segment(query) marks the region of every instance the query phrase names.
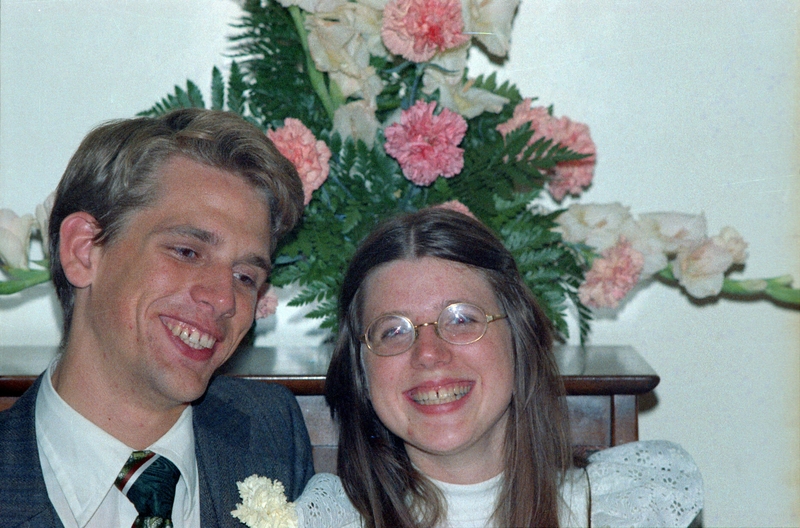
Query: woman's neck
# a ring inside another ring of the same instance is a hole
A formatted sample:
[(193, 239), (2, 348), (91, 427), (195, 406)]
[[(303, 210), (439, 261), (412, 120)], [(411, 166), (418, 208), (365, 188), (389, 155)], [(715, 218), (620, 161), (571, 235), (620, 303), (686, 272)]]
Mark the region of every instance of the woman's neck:
[(469, 457), (462, 454), (443, 455), (427, 453), (416, 449), (410, 446), (406, 446), (407, 452), (411, 461), (422, 473), (431, 478), (442, 482), (461, 485), (478, 483), (486, 481), (502, 473), (504, 468), (502, 449), (493, 449), (475, 456), (476, 454), (471, 452)]

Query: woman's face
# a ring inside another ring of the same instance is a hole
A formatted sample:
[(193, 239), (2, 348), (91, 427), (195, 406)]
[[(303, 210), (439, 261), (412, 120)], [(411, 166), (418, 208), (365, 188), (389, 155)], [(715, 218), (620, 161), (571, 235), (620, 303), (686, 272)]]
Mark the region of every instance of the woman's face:
[[(479, 482), (499, 474), (503, 468), (503, 446), (514, 380), (511, 337), (507, 319), (489, 323), (485, 336), (469, 345), (453, 345), (437, 337), (433, 325), (419, 328), (419, 336), (410, 349), (398, 356), (378, 357), (362, 344), (362, 352), (372, 405), (384, 425), (403, 440), (412, 462), (427, 475), (439, 480), (461, 484)], [(502, 314), (492, 289), (481, 274), (463, 265), (438, 258), (426, 257), (418, 259), (394, 261), (375, 268), (366, 280), (363, 319), (364, 327), (381, 315), (402, 314), (416, 325), (436, 321), (444, 308), (455, 302), (465, 302), (481, 307), (489, 316)]]

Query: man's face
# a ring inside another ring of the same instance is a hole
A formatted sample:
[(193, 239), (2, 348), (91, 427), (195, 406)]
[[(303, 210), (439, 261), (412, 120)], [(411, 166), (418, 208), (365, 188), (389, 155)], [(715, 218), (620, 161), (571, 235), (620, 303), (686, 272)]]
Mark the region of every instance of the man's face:
[(93, 362), (106, 379), (112, 379), (122, 394), (152, 408), (170, 408), (193, 401), (204, 393), (212, 373), (229, 358), (253, 322), (256, 304), (267, 279), (270, 254), (270, 232), (268, 207), (263, 196), (241, 177), (178, 156), (170, 159), (158, 171), (158, 197), (152, 205), (134, 213), (116, 238), (105, 245), (93, 248), (98, 264), (90, 285), (78, 301), (85, 301), (84, 316), (72, 330), (69, 341), (74, 337), (94, 355)]

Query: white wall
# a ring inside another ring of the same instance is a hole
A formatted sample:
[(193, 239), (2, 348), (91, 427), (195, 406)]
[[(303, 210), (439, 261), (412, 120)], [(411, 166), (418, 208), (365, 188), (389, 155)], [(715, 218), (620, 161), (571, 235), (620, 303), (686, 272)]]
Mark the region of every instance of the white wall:
[[(798, 173), (798, 0), (614, 1), (524, 0), (515, 23), (511, 58), (499, 74), (516, 82), (523, 93), (590, 127), (599, 152), (595, 183), (582, 201), (621, 201), (639, 212), (668, 210), (706, 214), (711, 232), (733, 224), (751, 245), (745, 276), (758, 277), (792, 273), (800, 281), (800, 177)], [(677, 290), (655, 282), (642, 290), (614, 316), (594, 323), (593, 344), (632, 344), (661, 375), (662, 381), (641, 417), (640, 438), (668, 438), (684, 445), (700, 464), (706, 483), (705, 526), (799, 526), (800, 517), (800, 314), (761, 302), (720, 301), (701, 306), (691, 302)], [(225, 66), (227, 24), (237, 17), (237, 4), (224, 0), (155, 0), (134, 2), (1, 0), (0, 15), (0, 206), (29, 213), (55, 186), (72, 152), (89, 129), (105, 119), (130, 116), (148, 107), (189, 77), (207, 91), (212, 65)], [(58, 340), (57, 312), (47, 286), (0, 300), (0, 345), (54, 345)], [(299, 317), (283, 307), (262, 339), (264, 344), (317, 340), (288, 321)], [(489, 71), (486, 61), (477, 56), (472, 62), (474, 72)]]

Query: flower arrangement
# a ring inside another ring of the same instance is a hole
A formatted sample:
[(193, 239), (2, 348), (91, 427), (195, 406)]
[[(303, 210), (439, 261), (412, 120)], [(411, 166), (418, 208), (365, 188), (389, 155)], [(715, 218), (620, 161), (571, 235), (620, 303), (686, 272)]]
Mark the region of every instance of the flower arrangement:
[[(47, 268), (48, 254), (47, 236), (49, 215), (53, 205), (54, 194), (51, 194), (44, 202), (36, 207), (35, 215), (27, 214), (20, 216), (8, 209), (0, 209), (0, 278), (5, 276), (7, 280), (0, 280), (0, 294), (10, 294), (49, 280), (50, 276)], [(30, 256), (32, 240), (39, 239), (43, 252), (43, 259), (31, 262)]]
[[(300, 225), (277, 247), (271, 281), (274, 286), (299, 285), (299, 292), (290, 305), (314, 304), (309, 316), (322, 319), (321, 327), (335, 328), (336, 296), (348, 262), (360, 240), (381, 220), (396, 213), (435, 206), (449, 207), (472, 215), (496, 231), (516, 258), (524, 278), (561, 334), (567, 336), (566, 312), (571, 305), (577, 308), (581, 338), (587, 336), (593, 308), (616, 307), (639, 282), (655, 278), (678, 287), (696, 299), (724, 295), (765, 298), (785, 306), (800, 307), (800, 290), (792, 287), (792, 277), (736, 281), (728, 276), (744, 267), (747, 245), (731, 226), (709, 237), (704, 216), (677, 213), (633, 214), (622, 204), (591, 205), (576, 201), (592, 182), (597, 151), (587, 126), (556, 115), (553, 109), (522, 95), (512, 83), (498, 84), (494, 75), (470, 79), (466, 66), (468, 54), (479, 49), (500, 60), (509, 50), (511, 26), (519, 0), (247, 0), (233, 43), (233, 59), (227, 81), (216, 67), (212, 70), (210, 108), (236, 111), (262, 128), (280, 151), (296, 165), (304, 186), (306, 209)], [(31, 236), (47, 232), (32, 216), (0, 215), (0, 259), (8, 279), (0, 283), (0, 293), (10, 293), (47, 279), (42, 260), (31, 270), (27, 255)], [(180, 106), (207, 106), (196, 84), (190, 81), (141, 114), (154, 116)], [(258, 308), (260, 317), (275, 311), (275, 297), (268, 294)]]
[(287, 501), (283, 484), (278, 481), (253, 474), (241, 482), (236, 482), (242, 502), (230, 514), (250, 528), (298, 528), (298, 516), (293, 504)]

